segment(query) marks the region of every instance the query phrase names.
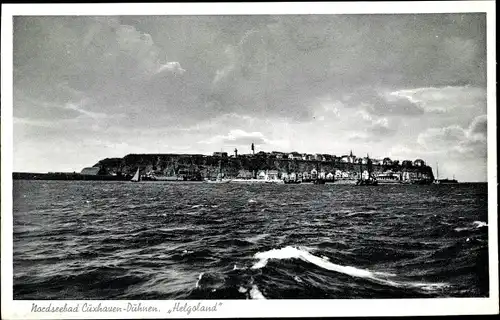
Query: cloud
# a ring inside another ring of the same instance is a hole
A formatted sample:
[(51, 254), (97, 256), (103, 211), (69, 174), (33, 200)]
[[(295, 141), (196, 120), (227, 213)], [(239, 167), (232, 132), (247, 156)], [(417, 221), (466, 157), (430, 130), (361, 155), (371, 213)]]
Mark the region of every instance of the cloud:
[(426, 112), (445, 113), (451, 113), (463, 109), (469, 110), (472, 109), (479, 109), (484, 112), (486, 109), (486, 89), (481, 87), (461, 86), (448, 86), (444, 87), (427, 87), (411, 89), (405, 89), (391, 92), (390, 95), (398, 97), (405, 97), (410, 101), (421, 106)]
[(419, 135), (417, 141), (421, 147), (430, 152), (442, 152), (456, 158), (475, 158), (486, 159), (487, 147), (487, 138), (486, 133), (487, 119), (484, 114), (475, 118), (466, 129), (456, 125), (438, 129), (436, 128), (429, 129)]
[(156, 72), (157, 73), (161, 73), (167, 71), (171, 72), (175, 74), (183, 74), (186, 70), (182, 68), (179, 62), (167, 62), (166, 64), (160, 65), (160, 66)]
[(251, 143), (260, 144), (266, 144), (268, 141), (261, 132), (247, 132), (237, 129), (228, 131), (230, 132), (226, 135), (218, 135), (208, 139), (200, 141), (199, 143), (212, 144), (225, 144), (230, 143), (236, 145), (250, 145)]
[(486, 115), (483, 115), (476, 117), (471, 124), (469, 128), (468, 135), (470, 136), (474, 135), (478, 135), (484, 137), (488, 136), (487, 135), (487, 117)]
[(362, 89), (355, 96), (350, 98), (348, 104), (352, 107), (360, 107), (362, 108), (371, 114), (379, 116), (419, 116), (424, 113), (424, 109), (417, 103), (411, 101), (405, 97), (401, 97), (389, 94), (391, 92), (381, 91), (377, 92), (376, 90)]

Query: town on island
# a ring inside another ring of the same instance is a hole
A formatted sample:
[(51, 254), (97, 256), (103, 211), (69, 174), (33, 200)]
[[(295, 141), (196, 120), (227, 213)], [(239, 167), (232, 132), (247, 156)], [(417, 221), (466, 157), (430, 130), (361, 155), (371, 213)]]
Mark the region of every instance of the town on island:
[(122, 158), (107, 158), (99, 161), (91, 167), (84, 168), (79, 172), (60, 172), (38, 173), (14, 172), (13, 179), (44, 180), (102, 180), (135, 181), (203, 181), (209, 183), (305, 183), (323, 184), (327, 183), (368, 185), (387, 184), (411, 184), (456, 183), (455, 179), (439, 179), (439, 172), (436, 179), (431, 168), (422, 159), (408, 160), (395, 160), (388, 157), (381, 159), (372, 158), (368, 155), (361, 157), (355, 156), (351, 150), (349, 154), (339, 156), (328, 154), (312, 154), (295, 152), (263, 151), (256, 152), (254, 142), (250, 147), (251, 153), (239, 154), (236, 148), (232, 154), (225, 152), (215, 152), (211, 155), (195, 154), (129, 154)]

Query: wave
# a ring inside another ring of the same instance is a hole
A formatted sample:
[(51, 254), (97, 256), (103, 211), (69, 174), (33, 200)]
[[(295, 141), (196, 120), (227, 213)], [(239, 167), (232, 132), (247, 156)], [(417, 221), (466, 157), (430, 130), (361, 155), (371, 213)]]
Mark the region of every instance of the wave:
[(474, 226), (464, 227), (460, 227), (454, 228), (454, 231), (458, 232), (474, 230), (475, 229), (479, 229), (483, 228), (488, 227), (488, 224), (486, 222), (482, 221), (475, 221), (471, 224)]
[(255, 269), (260, 269), (265, 267), (270, 259), (274, 259), (278, 260), (287, 259), (298, 259), (315, 265), (323, 269), (349, 275), (350, 276), (360, 278), (364, 278), (378, 283), (395, 287), (410, 287), (417, 288), (428, 291), (432, 291), (444, 288), (450, 286), (446, 283), (431, 283), (405, 282), (388, 279), (396, 276), (396, 274), (384, 272), (379, 272), (356, 268), (351, 266), (344, 266), (332, 263), (326, 259), (318, 257), (301, 248), (296, 248), (292, 246), (288, 246), (280, 249), (275, 249), (255, 254), (253, 258), (260, 259), (250, 268)]
[(481, 221), (474, 221), (473, 224), (474, 224), (476, 228), (486, 227), (489, 225), (485, 222)]
[(256, 285), (252, 285), (252, 287), (249, 293), (250, 294), (250, 298), (253, 299), (264, 300), (266, 299), (262, 293), (260, 291)]
[(269, 236), (268, 232), (263, 234), (260, 234), (250, 237), (245, 238), (244, 240), (249, 242), (252, 243), (256, 243), (265, 238)]

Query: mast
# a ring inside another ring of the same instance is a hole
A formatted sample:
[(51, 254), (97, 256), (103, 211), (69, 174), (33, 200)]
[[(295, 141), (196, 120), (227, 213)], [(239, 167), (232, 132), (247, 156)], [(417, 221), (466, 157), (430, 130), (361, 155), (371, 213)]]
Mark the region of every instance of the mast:
[(367, 155), (367, 166), (368, 174), (368, 178), (369, 180), (372, 176), (372, 163), (371, 158), (370, 160), (368, 153)]
[(436, 168), (437, 180), (439, 180), (439, 171), (438, 162), (436, 162)]
[(220, 159), (219, 162), (219, 178), (222, 179), (222, 159)]
[[(363, 169), (362, 162), (359, 162), (360, 170), (360, 178), (362, 181), (363, 177)], [(351, 153), (352, 155), (352, 150)]]

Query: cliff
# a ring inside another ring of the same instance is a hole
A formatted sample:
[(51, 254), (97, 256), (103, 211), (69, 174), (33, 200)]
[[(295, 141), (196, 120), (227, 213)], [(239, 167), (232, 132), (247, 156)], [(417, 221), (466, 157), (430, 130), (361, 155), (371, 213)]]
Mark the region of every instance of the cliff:
[[(130, 154), (122, 158), (107, 158), (96, 163), (93, 167), (100, 167), (103, 174), (107, 175), (131, 177), (138, 167), (142, 175), (169, 176), (177, 176), (189, 180), (200, 180), (204, 178), (213, 178), (219, 173), (220, 167), (227, 177), (250, 177), (260, 170), (276, 170), (280, 172), (311, 172), (314, 168), (315, 170), (334, 173), (339, 170), (347, 174), (351, 177), (366, 169), (366, 164), (350, 163), (341, 162), (339, 158), (329, 161), (276, 159), (269, 155), (262, 155), (258, 154), (253, 156), (245, 155), (236, 157), (224, 157), (195, 154)], [(424, 165), (420, 166), (394, 164), (396, 165), (373, 165), (374, 175), (389, 171), (396, 172), (409, 172), (415, 179), (434, 180), (432, 168)]]

